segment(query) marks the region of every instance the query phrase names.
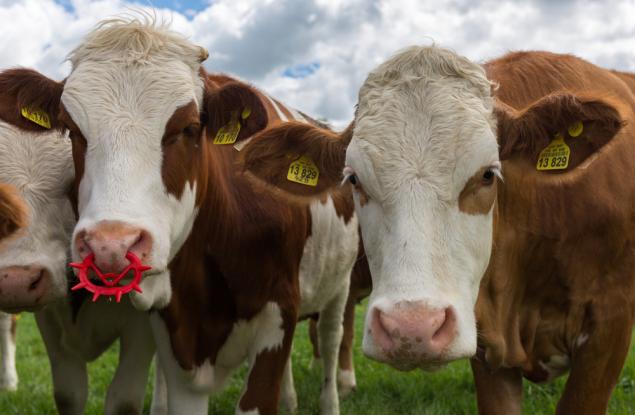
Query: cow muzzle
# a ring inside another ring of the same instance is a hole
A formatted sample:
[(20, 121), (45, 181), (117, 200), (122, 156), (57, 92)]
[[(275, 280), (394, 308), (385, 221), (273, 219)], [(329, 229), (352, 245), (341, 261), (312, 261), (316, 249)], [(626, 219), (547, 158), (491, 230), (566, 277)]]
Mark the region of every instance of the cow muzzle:
[(0, 309), (9, 312), (30, 311), (38, 308), (44, 305), (42, 302), (51, 284), (51, 275), (45, 268), (37, 266), (10, 266), (0, 270)]
[(416, 367), (420, 367), (429, 369), (438, 367), (448, 362), (446, 356), (448, 348), (452, 345), (457, 333), (456, 313), (452, 307), (440, 308), (433, 308), (420, 301), (401, 301), (389, 308), (383, 310), (377, 307), (372, 307), (367, 334), (375, 347), (363, 350), (367, 356), (374, 359), (391, 365), (398, 369), (408, 370)]
[(152, 250), (153, 245), (150, 233), (143, 229), (118, 221), (101, 221), (94, 226), (77, 232), (74, 240), (76, 251), (82, 260), (92, 255), (95, 266), (103, 273), (121, 273), (129, 264), (128, 253), (132, 253), (142, 261), (147, 262)]

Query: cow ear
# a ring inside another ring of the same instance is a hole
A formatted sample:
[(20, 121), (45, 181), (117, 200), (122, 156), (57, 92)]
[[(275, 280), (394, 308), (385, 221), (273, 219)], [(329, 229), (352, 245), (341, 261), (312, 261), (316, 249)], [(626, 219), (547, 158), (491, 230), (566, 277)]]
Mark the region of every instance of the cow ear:
[(18, 230), (26, 226), (27, 218), (27, 209), (25, 204), (13, 187), (7, 184), (0, 184), (0, 242), (9, 237), (14, 235)]
[[(241, 151), (241, 162), (244, 170), (264, 182), (293, 196), (308, 197), (318, 196), (341, 184), (345, 160), (346, 150), (352, 136), (352, 125), (340, 134), (304, 123), (288, 122), (265, 130), (255, 136)], [(302, 168), (305, 172), (303, 177)]]
[(36, 71), (22, 68), (3, 71), (0, 75), (0, 119), (22, 129), (39, 132), (44, 132), (50, 129), (63, 128), (58, 119), (61, 97), (63, 90), (63, 82), (58, 82), (50, 79)]
[(232, 144), (250, 137), (267, 126), (268, 119), (266, 110), (256, 91), (248, 85), (238, 82), (230, 82), (205, 94), (205, 121), (207, 136), (218, 144)]
[(549, 145), (556, 136), (562, 137), (571, 148), (571, 156), (575, 162), (570, 168), (574, 167), (616, 135), (624, 124), (619, 111), (620, 104), (610, 99), (598, 96), (562, 92), (548, 95), (518, 111), (497, 100), (494, 111), (498, 121), (498, 138), (500, 149), (500, 158), (503, 160), (519, 154), (530, 158), (537, 159), (542, 150)]

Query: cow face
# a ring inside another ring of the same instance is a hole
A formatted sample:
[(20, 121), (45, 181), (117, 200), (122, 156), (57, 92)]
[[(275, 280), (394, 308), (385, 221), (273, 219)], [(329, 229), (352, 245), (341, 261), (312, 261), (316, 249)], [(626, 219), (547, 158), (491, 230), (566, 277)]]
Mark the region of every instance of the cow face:
[(491, 251), (493, 211), (500, 165), (492, 112), (491, 86), (480, 67), (448, 51), (437, 48), (412, 48), (397, 55), (370, 74), (360, 91), (354, 134), (346, 154), (345, 175), (355, 188), (354, 198), (374, 284), (365, 325), (363, 349), (368, 356), (403, 369), (416, 367), (433, 368), (448, 361), (473, 355), (476, 349), (476, 328), (474, 308), (480, 282), (488, 263)]
[(14, 200), (26, 214), (26, 224), (15, 235), (0, 244), (0, 310), (14, 312), (37, 309), (64, 296), (67, 289), (66, 266), (70, 237), (74, 223), (74, 214), (67, 194), (74, 179), (69, 140), (60, 133), (37, 134), (21, 130), (4, 122), (0, 122), (0, 182), (15, 188)]
[[(291, 123), (263, 131), (243, 150), (244, 166), (252, 175), (293, 195), (296, 199), (326, 192), (344, 177), (352, 186), (365, 249), (372, 275), (373, 287), (365, 326), (363, 348), (368, 356), (403, 369), (416, 367), (433, 368), (451, 360), (473, 355), (476, 349), (476, 328), (474, 308), (480, 281), (486, 269), (491, 252), (493, 211), (496, 194), (496, 182), (501, 175), (490, 85), (482, 68), (444, 49), (414, 47), (396, 56), (372, 72), (361, 89), (355, 123), (340, 135), (313, 127)], [(315, 188), (286, 181), (289, 154), (310, 157), (321, 172)]]

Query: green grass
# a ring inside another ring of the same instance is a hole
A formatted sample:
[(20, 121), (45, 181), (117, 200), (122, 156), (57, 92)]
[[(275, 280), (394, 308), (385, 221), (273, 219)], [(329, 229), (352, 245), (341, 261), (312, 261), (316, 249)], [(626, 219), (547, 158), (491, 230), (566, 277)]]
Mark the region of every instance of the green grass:
[[(406, 373), (398, 372), (364, 358), (357, 346), (355, 352), (358, 386), (357, 392), (341, 401), (341, 414), (385, 415), (383, 414), (475, 414), (476, 410), (473, 384), (468, 362), (455, 362), (440, 372), (432, 373), (417, 371)], [(19, 391), (14, 393), (0, 393), (0, 414), (38, 415), (55, 413), (48, 360), (32, 315), (24, 313), (18, 324), (18, 370), (20, 378)], [(317, 414), (320, 383), (318, 368), (311, 369), (311, 356), (306, 322), (297, 327), (294, 349), (294, 372), (299, 403), (299, 414)], [(117, 353), (116, 344), (104, 356), (89, 365), (90, 389), (86, 414), (103, 414), (103, 399), (109, 381), (113, 375)], [(552, 384), (540, 386), (525, 381), (523, 411), (527, 414), (552, 414), (566, 379), (562, 378)], [(635, 412), (635, 346), (632, 346), (626, 365), (610, 403), (609, 414), (627, 414)], [(223, 393), (210, 399), (210, 414), (232, 414), (241, 390), (246, 370), (241, 368)], [(357, 333), (361, 333), (364, 309), (358, 306)], [(145, 413), (149, 410), (152, 389), (149, 383), (146, 394)]]

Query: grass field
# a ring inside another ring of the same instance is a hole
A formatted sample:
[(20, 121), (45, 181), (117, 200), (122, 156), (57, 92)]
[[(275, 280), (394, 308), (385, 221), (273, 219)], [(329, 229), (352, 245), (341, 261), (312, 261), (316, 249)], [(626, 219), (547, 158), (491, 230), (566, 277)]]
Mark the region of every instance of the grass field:
[[(468, 362), (459, 362), (449, 365), (445, 370), (432, 374), (419, 371), (404, 373), (398, 372), (364, 358), (357, 346), (355, 359), (358, 381), (358, 390), (350, 396), (342, 400), (341, 411), (343, 415), (430, 414), (475, 414), (476, 410), (473, 384)], [(55, 413), (48, 360), (32, 315), (26, 314), (19, 320), (18, 333), (18, 370), (20, 378), (19, 391), (14, 393), (0, 393), (0, 414), (38, 415)], [(302, 322), (297, 329), (294, 348), (294, 372), (299, 403), (299, 414), (317, 414), (320, 382), (318, 368), (311, 369), (311, 356), (306, 324)], [(117, 344), (103, 356), (89, 366), (90, 388), (86, 414), (101, 414), (106, 388), (113, 373), (117, 354)], [(527, 414), (554, 414), (555, 405), (564, 383), (564, 378), (543, 387), (525, 382), (523, 412)], [(611, 401), (609, 414), (635, 414), (635, 346), (632, 346), (629, 357)], [(240, 395), (245, 369), (238, 372), (223, 394), (210, 398), (210, 414), (233, 414), (235, 403)], [(358, 308), (357, 333), (361, 333), (364, 309)], [(144, 412), (149, 411), (152, 388), (148, 384)]]

